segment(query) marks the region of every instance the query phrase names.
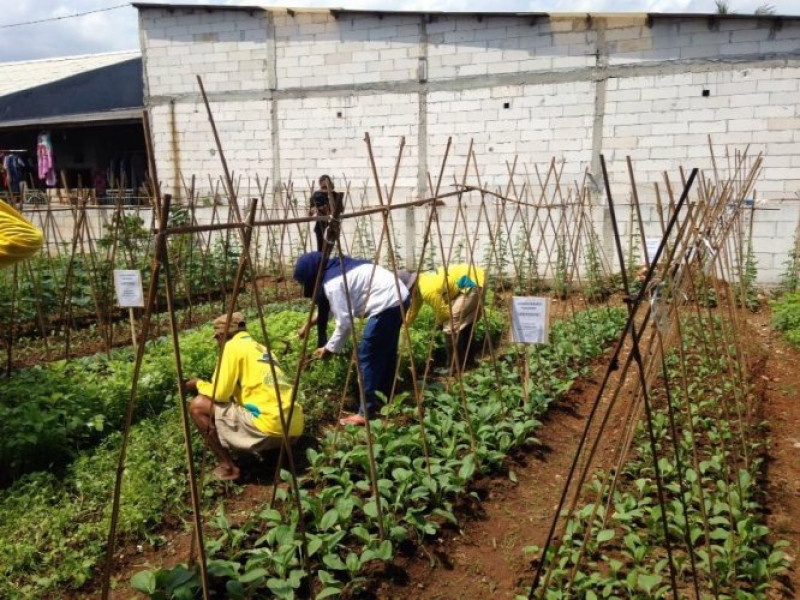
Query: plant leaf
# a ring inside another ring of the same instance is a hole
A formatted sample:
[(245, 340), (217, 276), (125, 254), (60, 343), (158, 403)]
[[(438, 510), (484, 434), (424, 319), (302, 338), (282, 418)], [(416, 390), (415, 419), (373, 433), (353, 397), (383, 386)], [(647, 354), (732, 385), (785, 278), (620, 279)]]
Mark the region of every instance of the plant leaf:
[(334, 526), (338, 522), (339, 514), (336, 509), (330, 509), (325, 513), (320, 521), (319, 526), (321, 530), (327, 530)]
[(244, 583), (250, 583), (259, 579), (263, 577), (268, 574), (267, 570), (263, 568), (257, 568), (244, 572), (238, 579), (239, 582)]
[(604, 529), (599, 532), (597, 536), (597, 543), (603, 543), (609, 541), (615, 537), (615, 529)]
[(156, 588), (156, 577), (154, 572), (150, 571), (143, 571), (138, 573), (131, 578), (131, 586), (136, 590), (149, 595), (155, 594)]
[(653, 575), (639, 574), (638, 579), (638, 586), (645, 592), (649, 595), (651, 594), (653, 589), (660, 583), (661, 583), (662, 579), (659, 575)]
[(458, 474), (459, 478), (465, 481), (471, 479), (475, 471), (475, 458), (474, 454), (467, 454), (464, 458)]

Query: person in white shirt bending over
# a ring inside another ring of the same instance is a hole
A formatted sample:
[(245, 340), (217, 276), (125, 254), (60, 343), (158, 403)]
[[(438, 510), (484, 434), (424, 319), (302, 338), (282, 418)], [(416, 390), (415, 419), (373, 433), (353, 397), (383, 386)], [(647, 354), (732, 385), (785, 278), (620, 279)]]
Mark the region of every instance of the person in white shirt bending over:
[[(358, 318), (368, 318), (361, 336), (357, 354), (362, 373), (367, 415), (360, 408), (358, 413), (339, 420), (342, 425), (363, 425), (366, 418), (373, 418), (381, 408), (377, 392), (381, 392), (388, 399), (391, 393), (397, 361), (399, 335), (402, 324), (401, 304), (407, 311), (409, 303), (409, 291), (401, 281), (396, 281), (393, 273), (369, 261), (344, 256), (343, 260), (331, 257), (323, 267), (320, 287), (314, 299), (317, 307), (317, 316), (311, 321), (317, 325), (317, 348), (312, 355), (323, 360), (333, 353), (342, 353), (351, 333), (353, 324), (347, 298), (348, 289), (352, 306), (352, 315)], [(294, 279), (303, 286), (304, 297), (311, 298), (322, 259), (322, 252), (310, 252), (299, 257), (294, 270)], [(335, 321), (335, 329), (329, 340), (327, 333), (328, 320), (332, 311)], [(309, 333), (305, 327), (298, 332), (302, 338)]]

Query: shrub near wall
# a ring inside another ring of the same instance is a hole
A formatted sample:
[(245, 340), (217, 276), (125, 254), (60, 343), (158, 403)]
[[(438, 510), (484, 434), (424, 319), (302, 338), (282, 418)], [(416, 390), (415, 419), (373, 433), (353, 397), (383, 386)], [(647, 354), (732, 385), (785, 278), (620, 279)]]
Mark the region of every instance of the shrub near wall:
[(786, 340), (796, 348), (800, 348), (800, 292), (786, 293), (780, 300), (776, 301), (771, 304), (772, 312), (772, 326), (782, 332)]

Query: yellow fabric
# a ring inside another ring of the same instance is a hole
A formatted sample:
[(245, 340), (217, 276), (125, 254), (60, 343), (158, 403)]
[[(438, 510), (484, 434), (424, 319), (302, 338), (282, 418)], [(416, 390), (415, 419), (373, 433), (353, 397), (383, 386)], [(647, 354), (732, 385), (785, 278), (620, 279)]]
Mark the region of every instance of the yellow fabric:
[(482, 268), (465, 264), (456, 264), (448, 266), (446, 278), (444, 267), (440, 267), (435, 273), (431, 272), (421, 273), (417, 281), (417, 289), (406, 317), (408, 325), (412, 324), (416, 318), (423, 303), (431, 307), (434, 312), (436, 323), (440, 324), (450, 320), (450, 313), (449, 304), (456, 299), (461, 292), (466, 290), (459, 290), (457, 283), (460, 278), (467, 275), (482, 289), (485, 285), (485, 274)]
[(23, 217), (12, 207), (0, 200), (0, 268), (4, 268), (17, 262), (31, 257), (43, 246), (43, 236), (41, 232)]
[[(281, 436), (282, 431), (279, 407), (272, 376), (270, 365), (260, 360), (266, 351), (265, 347), (256, 341), (246, 331), (237, 334), (225, 344), (221, 363), (211, 382), (201, 380), (196, 384), (199, 393), (221, 403), (233, 401), (247, 408), (251, 405), (257, 408), (260, 414), (254, 418), (253, 422), (258, 429), (268, 435)], [(285, 418), (287, 418), (291, 399), (292, 386), (287, 383), (281, 370), (275, 366)], [(302, 434), (304, 421), (302, 407), (296, 401), (289, 430), (290, 437), (296, 437)], [(216, 390), (213, 388), (216, 380)]]
[(406, 325), (411, 326), (416, 319), (422, 306), (423, 302), (418, 286), (415, 286), (411, 294), (411, 300), (409, 308), (406, 312)]

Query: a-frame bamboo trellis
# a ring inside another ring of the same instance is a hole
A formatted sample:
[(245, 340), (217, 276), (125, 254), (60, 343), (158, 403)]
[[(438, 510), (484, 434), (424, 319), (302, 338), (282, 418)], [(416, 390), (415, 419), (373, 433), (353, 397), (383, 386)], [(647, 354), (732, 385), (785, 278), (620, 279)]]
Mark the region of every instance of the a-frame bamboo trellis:
[[(533, 287), (529, 266), (544, 258), (544, 271), (536, 275), (537, 282), (548, 278), (564, 286), (555, 292), (566, 301), (568, 311), (576, 310), (571, 290), (582, 285), (580, 264), (594, 248), (604, 274), (611, 275), (611, 263), (599, 246), (589, 203), (586, 181), (563, 190), (559, 165), (553, 160), (543, 179), (537, 168), (538, 190), (533, 189), (528, 173), (519, 189), (515, 182), (516, 161), (508, 167), (509, 180), (505, 191), (490, 191), (481, 185), (477, 157), (470, 146), (460, 181), (456, 181), (452, 192), (440, 192), (450, 146), (448, 142), (436, 184), (430, 181), (429, 198), (394, 204), (394, 190), (405, 143), (401, 140), (390, 187), (383, 188), (368, 134), (365, 139), (379, 204), (327, 218), (331, 233), (324, 251), (342, 256), (352, 244), (341, 228), (347, 220), (380, 216), (380, 233), (374, 247), (374, 263), (383, 262), (384, 252), (399, 295), (398, 260), (391, 218), (393, 211), (416, 207), (426, 208), (427, 214), (417, 270), (422, 270), (428, 245), (435, 239), (444, 272), (453, 263), (455, 238), (462, 237), (470, 266), (477, 266), (477, 244), (482, 234), (490, 240), (486, 271), (495, 271), (500, 296)], [(706, 244), (715, 250), (710, 264), (719, 265), (719, 276), (734, 277), (734, 263), (741, 269), (741, 257), (728, 253), (727, 238), (736, 227), (739, 204), (752, 186), (761, 163), (759, 159), (745, 178), (738, 172), (734, 179), (709, 189), (710, 182), (701, 182), (702, 199), (693, 204), (687, 201), (698, 172), (694, 171), (682, 182), (683, 192), (676, 201), (668, 184), (669, 211), (662, 223), (662, 241), (654, 257), (644, 256), (651, 263), (641, 291), (635, 298), (631, 292), (607, 175), (604, 179), (629, 315), (624, 336), (617, 345), (570, 472), (558, 509), (568, 505), (568, 514), (574, 513), (582, 486), (588, 476), (597, 439), (590, 443), (588, 433), (625, 344), (631, 344), (621, 373), (616, 373), (611, 405), (620, 392), (631, 364), (636, 363), (637, 375), (634, 381), (649, 425), (652, 418), (648, 392), (659, 363), (653, 363), (655, 342), (663, 362), (664, 334), (650, 322), (664, 323), (664, 307), (656, 319), (645, 299), (659, 264), (661, 284), (672, 280), (675, 294), (693, 290), (694, 276), (719, 283), (702, 268)], [(241, 253), (226, 310), (230, 320), (243, 285), (251, 284), (263, 337), (271, 355), (271, 344), (265, 325), (265, 313), (257, 282), (254, 237), (278, 248), (278, 268), (283, 269), (283, 240), (293, 226), (305, 246), (302, 226), (322, 218), (297, 215), (295, 203), (287, 201), (279, 218), (257, 218), (266, 214), (265, 193), (252, 199), (246, 217), (239, 209), (237, 186), (225, 163), (224, 152), (209, 108), (208, 114), (224, 170), (223, 182), (229, 206), (226, 223), (170, 225), (171, 199), (154, 189), (157, 223), (150, 289), (142, 323), (142, 342), (146, 341), (161, 271), (164, 275), (177, 375), (195, 527), (195, 549), (202, 577), (204, 599), (209, 597), (198, 486), (191, 446), (177, 324), (174, 313), (174, 281), (167, 247), (170, 236), (232, 234), (238, 238)], [(288, 464), (296, 509), (300, 512), (298, 481), (287, 426), (297, 398), (309, 339), (305, 336), (290, 398), (282, 398), (277, 376), (273, 378), (283, 420), (284, 441), (275, 475), (275, 488), (284, 459)], [(108, 598), (126, 443), (145, 344), (139, 345), (117, 476), (103, 593)], [(379, 534), (383, 539), (380, 495), (375, 470), (370, 427), (367, 423), (365, 440), (370, 458), (370, 480), (378, 514)], [(421, 394), (429, 374), (427, 366), (420, 379), (411, 360), (412, 397), (417, 404), (420, 425), (424, 428)], [(455, 213), (449, 246), (445, 240), (438, 208), (444, 202), (454, 203)], [(514, 231), (521, 231), (521, 248), (511, 248), (511, 276), (499, 256), (505, 251), (500, 238), (510, 239)], [(630, 447), (630, 439), (641, 410), (638, 405), (627, 414), (628, 432), (618, 454), (621, 462)], [(463, 366), (456, 361), (451, 382), (464, 402), (464, 417), (471, 429), (462, 380)], [(465, 207), (466, 198), (479, 198), (477, 227), (468, 220)], [(642, 242), (644, 234), (632, 166), (628, 163), (635, 209)], [(548, 583), (542, 560), (531, 589), (531, 597)], [(404, 325), (400, 341), (411, 349), (408, 325)], [(666, 310), (667, 318), (677, 322), (675, 301)], [(643, 351), (640, 346), (644, 330), (650, 335), (649, 347)], [(364, 379), (355, 356), (351, 358), (360, 384)], [(547, 544), (553, 539), (559, 520), (557, 511)], [(193, 183), (185, 189), (192, 206), (195, 198)], [(488, 357), (495, 361), (495, 352), (487, 335)], [(679, 585), (670, 559), (673, 590)], [(494, 224), (491, 218), (490, 201), (496, 202)], [(294, 194), (290, 186), (283, 191), (288, 201)], [(740, 368), (735, 372), (742, 387), (744, 374)], [(353, 300), (347, 296), (348, 307), (353, 319)], [(671, 557), (670, 537), (667, 533), (667, 553)], [(455, 336), (449, 339), (455, 354)], [(519, 358), (524, 367), (527, 354)], [(658, 454), (651, 438), (654, 458)], [(321, 271), (314, 286), (320, 286)], [(360, 401), (364, 405), (363, 385)]]

